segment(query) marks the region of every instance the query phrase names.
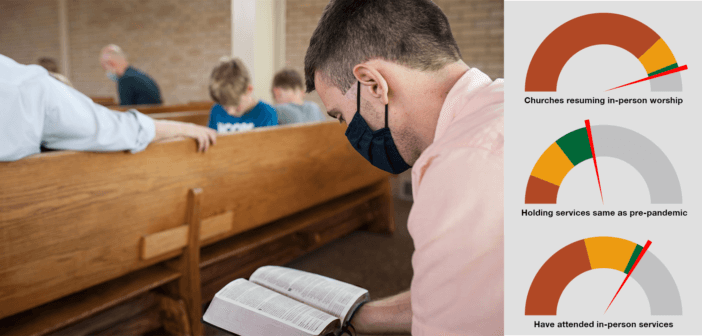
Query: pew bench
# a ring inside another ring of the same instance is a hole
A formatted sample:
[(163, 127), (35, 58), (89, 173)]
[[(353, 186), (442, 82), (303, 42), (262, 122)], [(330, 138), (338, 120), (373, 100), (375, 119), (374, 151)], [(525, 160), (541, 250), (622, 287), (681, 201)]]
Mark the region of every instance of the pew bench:
[(174, 112), (194, 111), (205, 110), (210, 110), (215, 103), (211, 101), (201, 101), (199, 102), (191, 102), (182, 104), (168, 105), (163, 105), (159, 104), (155, 105), (134, 105), (118, 106), (110, 107), (110, 109), (121, 111), (126, 111), (130, 109), (135, 109), (142, 113), (147, 114), (157, 113)]
[(196, 124), (202, 126), (208, 126), (210, 110), (202, 110), (198, 111), (171, 112), (152, 113), (148, 115), (152, 118), (157, 119), (168, 120), (184, 122)]
[(196, 153), (194, 140), (189, 139), (153, 144), (138, 154), (115, 153), (53, 152), (39, 154), (16, 162), (0, 163), (0, 294), (0, 335), (93, 335), (142, 334), (160, 328), (172, 334), (202, 335), (201, 304), (211, 299), (218, 290), (231, 280), (249, 275), (261, 265), (283, 264), (358, 229), (389, 233), (394, 230), (392, 202), (387, 174), (370, 166), (348, 143), (343, 134), (343, 127), (332, 121), (255, 129), (249, 132), (219, 136), (218, 143), (205, 154)]
[(89, 97), (97, 104), (99, 104), (104, 106), (109, 107), (117, 105), (113, 97), (103, 96), (105, 97), (100, 96), (102, 97)]

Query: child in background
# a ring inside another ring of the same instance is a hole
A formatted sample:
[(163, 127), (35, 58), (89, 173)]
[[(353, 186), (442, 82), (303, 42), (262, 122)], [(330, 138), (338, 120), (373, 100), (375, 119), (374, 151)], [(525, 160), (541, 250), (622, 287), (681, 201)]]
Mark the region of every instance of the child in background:
[(210, 96), (216, 103), (211, 110), (208, 126), (220, 133), (243, 131), (251, 130), (256, 127), (273, 126), (278, 124), (276, 111), (269, 105), (256, 99), (253, 95), (253, 88), (248, 71), (241, 60), (237, 58), (223, 59), (213, 70), (210, 77), (209, 90)]
[(280, 71), (274, 76), (272, 86), (272, 92), (276, 104), (275, 108), (278, 115), (278, 123), (281, 125), (285, 124), (305, 122), (322, 121), (326, 119), (317, 104), (313, 102), (303, 100), (304, 94), (303, 83), (302, 78), (297, 71), (290, 69), (285, 69)]

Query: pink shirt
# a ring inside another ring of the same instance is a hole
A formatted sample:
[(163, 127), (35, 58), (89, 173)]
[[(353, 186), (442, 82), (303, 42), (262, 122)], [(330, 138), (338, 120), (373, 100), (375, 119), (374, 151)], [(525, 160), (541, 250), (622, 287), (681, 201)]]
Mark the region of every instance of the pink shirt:
[(414, 202), (408, 222), (408, 227), (415, 246), (412, 262), (414, 274), (411, 286), (411, 301), (413, 313), (412, 332), (413, 336), (466, 335), (504, 335), (503, 299), (504, 295), (503, 206), (503, 156), (504, 134), (503, 123), (504, 79), (493, 80), (477, 69), (469, 69), (450, 90), (441, 110), (433, 143), (423, 152), (413, 168), (412, 179)]

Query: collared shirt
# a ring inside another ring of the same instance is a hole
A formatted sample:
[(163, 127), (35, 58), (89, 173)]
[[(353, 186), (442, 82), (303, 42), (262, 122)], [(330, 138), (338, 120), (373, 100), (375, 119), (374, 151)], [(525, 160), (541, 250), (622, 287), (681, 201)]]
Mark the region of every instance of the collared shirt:
[(504, 132), (503, 127), (504, 81), (500, 79), (493, 81), (478, 69), (469, 69), (448, 93), (441, 110), (433, 142), (421, 155), (413, 167), (412, 176), (414, 203), (408, 221), (408, 227), (415, 246), (412, 262), (414, 274), (411, 286), (411, 301), (413, 314), (412, 331), (413, 336), (460, 335), (500, 335), (504, 333), (503, 318), (504, 243), (503, 186), (503, 154)]
[(93, 151), (114, 151), (129, 150), (134, 153), (143, 150), (155, 137), (155, 127), (152, 119), (134, 110), (126, 112), (116, 112), (94, 103), (91, 99), (81, 93), (51, 77), (45, 69), (37, 65), (22, 65), (5, 56), (0, 55), (0, 161), (13, 161), (40, 152), (40, 148)]

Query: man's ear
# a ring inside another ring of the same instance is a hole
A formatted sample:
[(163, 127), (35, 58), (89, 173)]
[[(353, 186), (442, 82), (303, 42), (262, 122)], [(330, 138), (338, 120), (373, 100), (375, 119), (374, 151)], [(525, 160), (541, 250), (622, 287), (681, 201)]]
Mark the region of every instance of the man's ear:
[(252, 93), (254, 89), (252, 84), (249, 84), (247, 87), (246, 94), (250, 94)]
[(388, 86), (386, 81), (382, 74), (373, 66), (366, 63), (362, 63), (355, 66), (353, 70), (353, 74), (360, 83), (368, 88), (372, 96), (380, 99), (383, 104), (388, 104)]

